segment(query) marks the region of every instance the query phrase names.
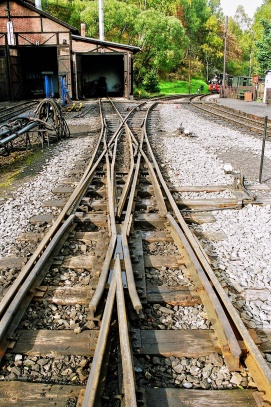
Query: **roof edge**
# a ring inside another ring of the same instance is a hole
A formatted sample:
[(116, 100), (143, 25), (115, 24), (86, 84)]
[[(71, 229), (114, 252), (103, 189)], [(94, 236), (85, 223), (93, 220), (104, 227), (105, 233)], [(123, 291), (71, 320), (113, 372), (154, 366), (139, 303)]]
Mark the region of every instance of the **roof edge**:
[(88, 37), (77, 35), (72, 34), (72, 39), (79, 41), (87, 42), (107, 46), (112, 46), (120, 48), (129, 50), (133, 52), (134, 53), (141, 51), (141, 48), (139, 47), (134, 46), (126, 44), (122, 44), (108, 41), (101, 40), (90, 37)]
[[(22, 5), (36, 12), (46, 18), (48, 18), (61, 25), (65, 26), (65, 27), (71, 29), (69, 30), (75, 33), (73, 34), (79, 34), (79, 32), (78, 28), (74, 27), (67, 23), (62, 20), (61, 20), (42, 10), (40, 10), (37, 8), (35, 6), (33, 2), (29, 0), (13, 0), (13, 1)], [(1, 3), (2, 1), (0, 0), (0, 1)]]

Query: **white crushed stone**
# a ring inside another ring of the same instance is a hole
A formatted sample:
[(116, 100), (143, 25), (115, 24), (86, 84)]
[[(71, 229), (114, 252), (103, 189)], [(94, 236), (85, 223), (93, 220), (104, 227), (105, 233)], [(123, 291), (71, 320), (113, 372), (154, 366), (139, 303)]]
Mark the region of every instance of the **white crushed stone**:
[[(260, 290), (264, 288), (269, 294), (271, 290), (271, 253), (270, 249), (271, 225), (271, 207), (267, 205), (263, 207), (248, 206), (238, 211), (231, 210), (215, 212), (216, 222), (193, 227), (202, 232), (213, 232), (221, 231), (225, 233), (226, 240), (216, 242), (203, 239), (203, 244), (207, 250), (216, 256), (212, 261), (215, 272), (223, 285), (230, 288), (230, 295), (248, 326), (253, 327), (271, 328), (271, 296), (251, 298), (248, 294), (253, 290)], [(161, 147), (161, 153), (174, 185), (209, 185), (232, 184), (232, 176), (225, 173), (223, 168), (225, 163), (215, 155), (219, 152), (237, 148), (260, 155), (262, 146), (260, 140), (240, 133), (217, 124), (209, 122), (181, 107), (175, 109), (174, 105), (163, 105), (160, 109), (161, 121), (167, 134)], [(52, 209), (42, 207), (42, 202), (53, 197), (51, 191), (72, 167), (85, 149), (89, 149), (89, 139), (80, 138), (61, 141), (54, 149), (53, 157), (49, 160), (35, 180), (27, 183), (15, 192), (13, 198), (0, 204), (0, 258), (13, 255), (14, 239), (22, 233), (31, 230), (29, 220), (34, 214), (50, 213)], [(176, 137), (177, 132), (180, 126), (187, 126), (193, 133), (193, 137)], [(271, 159), (270, 140), (266, 141), (266, 157)], [(226, 191), (224, 197), (229, 197)], [(197, 156), (195, 160), (195, 151)]]
[(11, 198), (0, 204), (0, 258), (14, 255), (14, 240), (21, 234), (32, 230), (33, 226), (29, 223), (29, 219), (35, 215), (47, 214), (52, 212), (56, 213), (60, 211), (59, 209), (46, 208), (42, 206), (44, 201), (55, 197), (50, 191), (57, 186), (61, 180), (75, 165), (79, 157), (87, 148), (88, 152), (91, 142), (89, 138), (72, 138), (61, 141), (53, 147), (53, 156), (47, 160), (40, 173), (33, 181), (29, 182), (18, 188)]
[[(212, 255), (211, 260), (214, 271), (224, 287), (229, 289), (229, 295), (242, 317), (247, 326), (253, 328), (271, 328), (271, 254), (270, 246), (271, 238), (271, 210), (270, 205), (263, 206), (249, 205), (240, 210), (228, 210), (212, 212), (216, 219), (216, 223), (208, 223), (201, 225), (192, 225), (193, 229), (201, 234), (217, 232), (224, 232), (226, 239), (221, 241), (211, 241), (204, 237), (200, 239), (205, 250)], [(188, 185), (195, 186), (204, 185), (233, 184), (233, 175), (225, 174), (224, 169), (225, 163), (216, 156), (221, 151), (235, 150), (237, 145), (239, 151), (248, 151), (260, 157), (262, 148), (262, 143), (260, 139), (251, 136), (247, 136), (239, 132), (205, 120), (180, 106), (172, 105), (162, 105), (160, 109), (160, 120), (163, 132), (160, 137), (163, 141), (160, 153), (173, 185)], [(190, 137), (180, 136), (179, 127), (187, 128), (194, 134)], [(266, 143), (265, 157), (271, 158), (271, 144), (268, 139)], [(208, 198), (208, 194), (202, 194), (200, 198)], [(193, 197), (190, 192), (182, 197)], [(256, 295), (251, 297), (251, 291)], [(260, 291), (264, 289), (265, 295)]]

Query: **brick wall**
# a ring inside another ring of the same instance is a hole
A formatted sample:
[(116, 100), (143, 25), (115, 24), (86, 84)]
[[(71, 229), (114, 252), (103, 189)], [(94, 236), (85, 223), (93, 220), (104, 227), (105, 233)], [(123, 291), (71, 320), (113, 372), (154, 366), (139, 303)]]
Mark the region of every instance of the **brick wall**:
[(53, 33), (47, 33), (49, 34), (43, 33), (36, 33), (32, 34), (24, 33), (23, 34), (19, 34), (17, 37), (17, 45), (32, 45), (36, 46), (39, 45), (41, 46), (45, 44), (46, 45), (54, 45), (58, 44), (58, 41), (57, 34)]
[(122, 50), (119, 48), (115, 47), (115, 48), (110, 46), (110, 48), (108, 47), (102, 47), (98, 44), (91, 43), (83, 41), (73, 40), (72, 43), (72, 51), (75, 52), (90, 52), (96, 50), (97, 52), (101, 52), (102, 49), (106, 51), (104, 52), (120, 52), (129, 53), (129, 51), (123, 50)]
[(12, 19), (14, 29), (14, 33), (18, 33), (23, 32), (21, 33), (28, 32), (40, 32), (42, 27), (41, 26), (41, 19), (39, 18), (16, 18)]
[[(10, 10), (11, 20), (13, 24), (14, 33), (18, 38), (17, 45), (36, 45), (36, 43), (50, 45), (61, 44), (65, 43), (70, 44), (70, 29), (48, 18), (42, 16), (37, 12), (12, 1), (10, 3)], [(6, 3), (2, 3), (0, 6), (0, 35), (7, 33), (7, 16)], [(49, 33), (47, 34), (41, 34), (43, 33)]]
[(14, 2), (10, 2), (10, 12), (11, 16), (16, 17), (35, 17), (39, 16), (39, 14), (33, 10), (31, 10), (19, 4)]

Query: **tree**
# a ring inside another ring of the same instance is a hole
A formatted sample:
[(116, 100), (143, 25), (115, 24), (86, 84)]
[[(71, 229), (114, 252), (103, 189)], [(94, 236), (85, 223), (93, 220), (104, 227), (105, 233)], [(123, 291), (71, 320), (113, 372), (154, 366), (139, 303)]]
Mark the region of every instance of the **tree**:
[[(135, 37), (134, 24), (140, 12), (136, 6), (128, 4), (125, 2), (114, 0), (107, 0), (104, 4), (104, 24), (105, 38), (109, 41), (124, 43), (132, 43)], [(86, 2), (83, 10), (80, 12), (80, 19), (86, 23), (87, 31), (87, 35), (94, 37), (98, 37), (99, 18), (98, 11), (98, 4), (96, 0), (95, 2)]]
[(203, 56), (205, 64), (205, 73), (206, 81), (215, 74), (216, 70), (221, 71), (221, 66), (223, 58), (223, 38), (221, 34), (222, 30), (222, 25), (215, 15), (211, 15), (209, 19), (208, 19), (206, 23), (205, 28), (207, 32), (204, 43), (201, 45), (201, 49)]
[[(271, 4), (270, 0), (265, 0), (262, 6), (258, 8), (254, 16), (254, 20), (252, 25), (252, 29), (254, 34), (254, 41), (252, 45), (252, 64), (254, 67), (253, 72), (260, 75), (264, 75), (267, 65), (269, 70), (271, 65), (267, 62), (269, 57), (268, 54), (268, 25), (271, 21)], [(265, 25), (264, 20), (266, 23)]]
[(261, 40), (257, 40), (256, 43), (255, 55), (257, 59), (259, 66), (259, 73), (260, 75), (264, 75), (265, 71), (271, 69), (271, 55), (270, 51), (271, 47), (271, 22), (264, 19), (262, 19), (261, 22), (263, 30), (262, 36)]
[(252, 20), (245, 12), (245, 10), (243, 6), (239, 5), (236, 10), (234, 17), (234, 20), (236, 23), (237, 28), (238, 26), (239, 32), (241, 31), (243, 32), (251, 29)]
[[(159, 78), (180, 77), (184, 79), (189, 77), (208, 78), (216, 71), (222, 72), (223, 68), (225, 17), (221, 9), (220, 0), (105, 0), (104, 5), (104, 28), (106, 40), (121, 43), (141, 46), (141, 52), (135, 55), (134, 62), (136, 84), (142, 84), (146, 77), (149, 82), (153, 83)], [(256, 60), (253, 53), (255, 40), (261, 41), (263, 33), (263, 27), (260, 21), (262, 17), (270, 22), (271, 8), (271, 0), (266, 0), (256, 13), (253, 24), (244, 11), (242, 6), (237, 7), (235, 17), (229, 19), (229, 26), (227, 38), (227, 73), (234, 75), (241, 75), (248, 74)], [(79, 29), (81, 21), (86, 24), (86, 34), (91, 37), (98, 38), (99, 34), (98, 0), (48, 0), (50, 7), (48, 11)], [(67, 11), (66, 15), (62, 13), (66, 6)], [(255, 31), (255, 37), (251, 34)]]
[(187, 44), (187, 39), (182, 24), (174, 17), (166, 17), (161, 13), (154, 10), (148, 10), (139, 14), (137, 19), (135, 22), (135, 30), (137, 34), (135, 40), (135, 44), (142, 48), (141, 52), (136, 55), (134, 66), (135, 68), (137, 85), (140, 85), (143, 81), (146, 74), (151, 71), (156, 73), (161, 76), (166, 71), (168, 72), (177, 67), (184, 55)]

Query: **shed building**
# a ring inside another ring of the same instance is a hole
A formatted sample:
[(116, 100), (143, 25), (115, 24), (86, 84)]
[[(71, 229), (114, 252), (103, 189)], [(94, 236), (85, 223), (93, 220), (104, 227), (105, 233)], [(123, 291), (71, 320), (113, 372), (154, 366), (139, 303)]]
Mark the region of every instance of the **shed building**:
[(78, 29), (35, 7), (32, 2), (23, 0), (0, 0), (0, 101), (36, 98), (41, 98), (45, 96), (45, 75), (49, 76), (55, 97), (61, 96), (61, 88), (64, 78), (71, 97), (78, 99), (109, 95), (130, 98), (133, 93), (132, 73), (133, 69), (132, 61), (134, 54), (140, 50), (138, 47), (99, 40), (80, 35)]

